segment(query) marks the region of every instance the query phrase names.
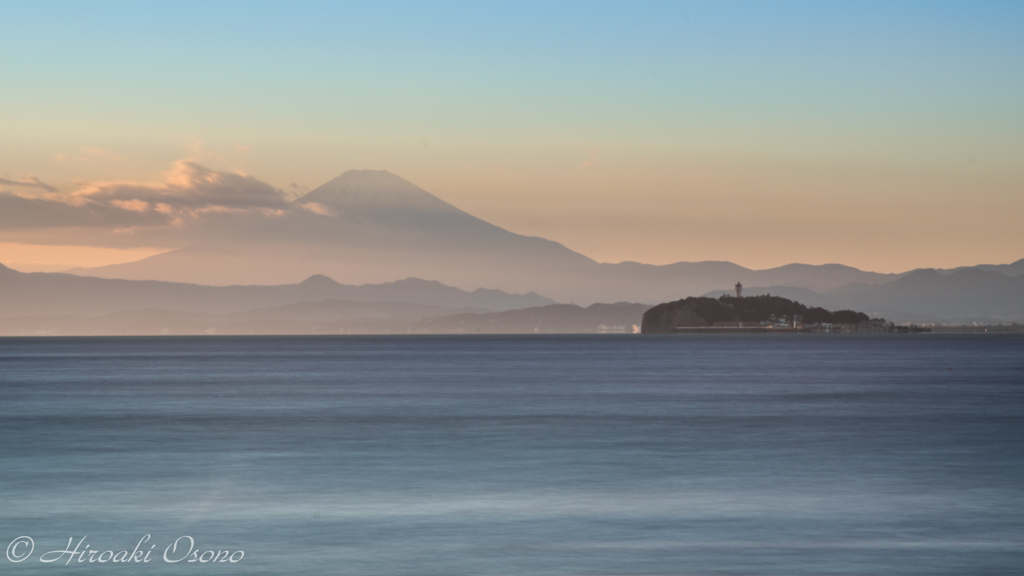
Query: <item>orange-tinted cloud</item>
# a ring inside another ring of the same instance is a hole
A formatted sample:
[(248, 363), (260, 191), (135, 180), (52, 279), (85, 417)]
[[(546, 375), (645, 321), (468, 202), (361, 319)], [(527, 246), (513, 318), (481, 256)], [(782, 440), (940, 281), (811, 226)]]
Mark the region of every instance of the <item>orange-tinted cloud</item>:
[(178, 161), (165, 173), (163, 182), (101, 182), (84, 184), (72, 194), (59, 194), (56, 189), (35, 179), (23, 181), (0, 181), (15, 185), (36, 187), (49, 192), (41, 196), (29, 197), (9, 192), (0, 194), (0, 227), (15, 228), (88, 227), (101, 226), (161, 226), (202, 218), (204, 214), (231, 212), (252, 212), (264, 215), (280, 214), (291, 207), (281, 191), (250, 176), (214, 171), (192, 161)]

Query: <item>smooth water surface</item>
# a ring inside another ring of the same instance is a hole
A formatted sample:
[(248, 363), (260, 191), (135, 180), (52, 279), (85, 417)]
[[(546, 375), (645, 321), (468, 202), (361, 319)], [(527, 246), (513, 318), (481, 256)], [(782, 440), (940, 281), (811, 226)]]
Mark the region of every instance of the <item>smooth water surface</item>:
[[(32, 537), (36, 548), (22, 563), (0, 556), (0, 574), (308, 574), (312, 575), (797, 574), (1019, 574), (1024, 562), (1024, 339), (1019, 336), (889, 335), (726, 335), (722, 336), (278, 337), (0, 339), (0, 547), (24, 555), (28, 545), (7, 546), (21, 536)], [(131, 552), (146, 533), (150, 562), (105, 565), (60, 553), (71, 540), (96, 551)], [(197, 550), (245, 551), (239, 563), (169, 563), (161, 555), (178, 540), (168, 559), (182, 557), (189, 544), (191, 536)]]

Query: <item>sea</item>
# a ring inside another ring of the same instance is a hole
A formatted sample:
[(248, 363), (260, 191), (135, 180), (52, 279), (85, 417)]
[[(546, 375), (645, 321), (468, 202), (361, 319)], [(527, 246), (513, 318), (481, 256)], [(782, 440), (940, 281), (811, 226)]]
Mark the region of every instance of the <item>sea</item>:
[(0, 551), (0, 575), (37, 575), (693, 575), (1015, 575), (1024, 573), (1024, 335), (631, 335), (0, 338)]

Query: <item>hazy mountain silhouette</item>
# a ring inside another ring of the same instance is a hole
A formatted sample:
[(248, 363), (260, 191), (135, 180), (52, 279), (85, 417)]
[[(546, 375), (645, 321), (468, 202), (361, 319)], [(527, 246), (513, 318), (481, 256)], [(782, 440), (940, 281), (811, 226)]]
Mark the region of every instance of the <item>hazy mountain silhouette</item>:
[(866, 311), (871, 310), (891, 316), (902, 314), (934, 317), (938, 319), (965, 320), (980, 318), (991, 318), (1001, 320), (1024, 320), (1024, 276), (1011, 277), (997, 272), (973, 268), (968, 268), (944, 274), (936, 270), (927, 269), (910, 272), (893, 282), (875, 286), (855, 284), (829, 291), (825, 295), (832, 300), (845, 302), (847, 306)]
[(241, 219), (228, 225), (220, 221), (218, 230), (205, 230), (198, 234), (202, 239), (180, 249), (132, 263), (75, 271), (80, 273), (111, 278), (154, 279), (211, 284), (273, 284), (321, 273), (346, 283), (382, 282), (411, 276), (434, 279), (457, 287), (491, 287), (520, 292), (534, 291), (526, 286), (549, 286), (571, 270), (595, 266), (595, 262), (552, 241), (512, 233), (466, 213), (387, 171), (350, 170), (293, 202), (293, 210), (282, 216), (257, 220)]
[[(1011, 276), (980, 266), (976, 268), (962, 268), (950, 271), (931, 269), (921, 269), (909, 272), (890, 282), (872, 285), (857, 283), (819, 292), (792, 286), (753, 286), (743, 289), (749, 295), (772, 294), (800, 301), (808, 305), (833, 309), (848, 308), (863, 311), (874, 317), (884, 317), (893, 321), (938, 322), (993, 322), (1024, 321), (1024, 275)], [(713, 291), (707, 295), (716, 296), (729, 291)], [(1012, 272), (1013, 268), (998, 268)]]
[(428, 278), (464, 288), (489, 287), (515, 292), (535, 291), (561, 300), (585, 303), (622, 300), (655, 302), (685, 294), (697, 294), (738, 281), (765, 284), (794, 284), (822, 290), (854, 282), (882, 282), (889, 277), (837, 265), (819, 266), (793, 265), (758, 272), (725, 262), (678, 263), (664, 267), (634, 263), (600, 264), (555, 242), (512, 233), (466, 213), (388, 171), (350, 170), (294, 201), (292, 211), (279, 217), (257, 220), (219, 221), (216, 235), (210, 230), (196, 232), (200, 239), (180, 249), (132, 263), (75, 271), (84, 274), (110, 278), (153, 279), (210, 284), (273, 284), (321, 273), (348, 283), (379, 282), (410, 276)]
[(154, 281), (138, 281), (94, 278), (58, 273), (22, 273), (0, 265), (0, 317), (73, 315), (92, 316), (140, 309), (163, 309), (189, 313), (228, 313), (297, 303), (342, 300), (365, 302), (398, 302), (458, 310), (467, 309), (496, 311), (549, 304), (554, 301), (535, 294), (517, 295), (494, 290), (480, 290), (468, 292), (436, 282), (411, 278), (386, 284), (352, 286), (342, 285), (322, 275), (313, 276), (298, 284), (273, 286), (229, 286), (223, 287)]
[(867, 272), (846, 266), (834, 264), (819, 265), (793, 264), (765, 270), (753, 270), (728, 262), (683, 262), (660, 266), (627, 262), (616, 264), (601, 264), (600, 280), (602, 287), (610, 292), (609, 300), (643, 301), (653, 303), (675, 300), (681, 297), (701, 295), (713, 290), (731, 288), (737, 281), (746, 286), (783, 285), (810, 289), (816, 291), (837, 288), (851, 283), (878, 284), (897, 279), (899, 275)]
[[(513, 233), (474, 217), (388, 171), (351, 170), (300, 197), (278, 215), (263, 217), (223, 215), (213, 224), (189, 230), (194, 240), (180, 249), (130, 263), (78, 271), (93, 276), (187, 282), (216, 285), (293, 283), (315, 274), (324, 274), (348, 284), (381, 283), (411, 276), (430, 279), (463, 289), (492, 288), (518, 293), (535, 292), (560, 301), (581, 304), (622, 301), (657, 303), (729, 288), (739, 280), (743, 285), (806, 290), (838, 299), (847, 298), (839, 307), (874, 308), (872, 297), (879, 299), (878, 309), (901, 310), (884, 304), (886, 297), (916, 310), (924, 303), (900, 296), (903, 284), (877, 291), (872, 288), (899, 281), (905, 274), (879, 274), (837, 264), (818, 265), (795, 264), (755, 271), (729, 262), (683, 262), (660, 266), (635, 263), (598, 263), (555, 242)], [(1024, 260), (1008, 265), (984, 265), (972, 269), (999, 274), (1001, 278), (1024, 276)], [(960, 314), (955, 297), (935, 299), (950, 304), (949, 316)], [(1003, 296), (995, 296), (989, 309), (1000, 309)], [(962, 271), (958, 269), (938, 273), (951, 278)], [(959, 293), (966, 303), (977, 295)], [(986, 308), (972, 303), (970, 310)], [(787, 295), (805, 301), (798, 294)]]
[(1024, 276), (1024, 259), (1021, 259), (1011, 264), (995, 265), (985, 264), (967, 267), (961, 267), (950, 270), (943, 270), (944, 274), (972, 268), (985, 271), (997, 272), (1004, 275), (1013, 277)]
[(345, 286), (319, 274), (297, 284), (276, 286), (239, 286), (215, 287), (166, 282), (101, 279), (57, 273), (22, 273), (0, 265), (0, 335), (318, 334), (389, 333), (501, 333), (630, 331), (648, 306), (641, 304), (595, 304), (588, 308), (557, 304), (536, 294), (514, 295), (495, 290), (463, 291), (437, 282), (412, 279), (377, 285)]

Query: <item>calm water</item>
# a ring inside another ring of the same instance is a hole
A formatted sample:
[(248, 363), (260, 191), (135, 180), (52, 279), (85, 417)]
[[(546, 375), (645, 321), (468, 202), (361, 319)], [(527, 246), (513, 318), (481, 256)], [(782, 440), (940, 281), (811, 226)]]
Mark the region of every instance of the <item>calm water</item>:
[[(1019, 574), (1024, 566), (1024, 338), (932, 335), (870, 336), (714, 336), (710, 337), (356, 337), (0, 339), (0, 548), (17, 557), (30, 549), (20, 535), (34, 538), (31, 556), (18, 564), (0, 555), (1, 574), (311, 574), (322, 575), (801, 574)], [(80, 548), (129, 555), (146, 533), (150, 562), (111, 565), (60, 554), (72, 537)], [(162, 554), (177, 540), (169, 560), (185, 557), (190, 544), (198, 551), (245, 552), (238, 563), (168, 563)], [(42, 563), (41, 554), (55, 551), (56, 563)]]

